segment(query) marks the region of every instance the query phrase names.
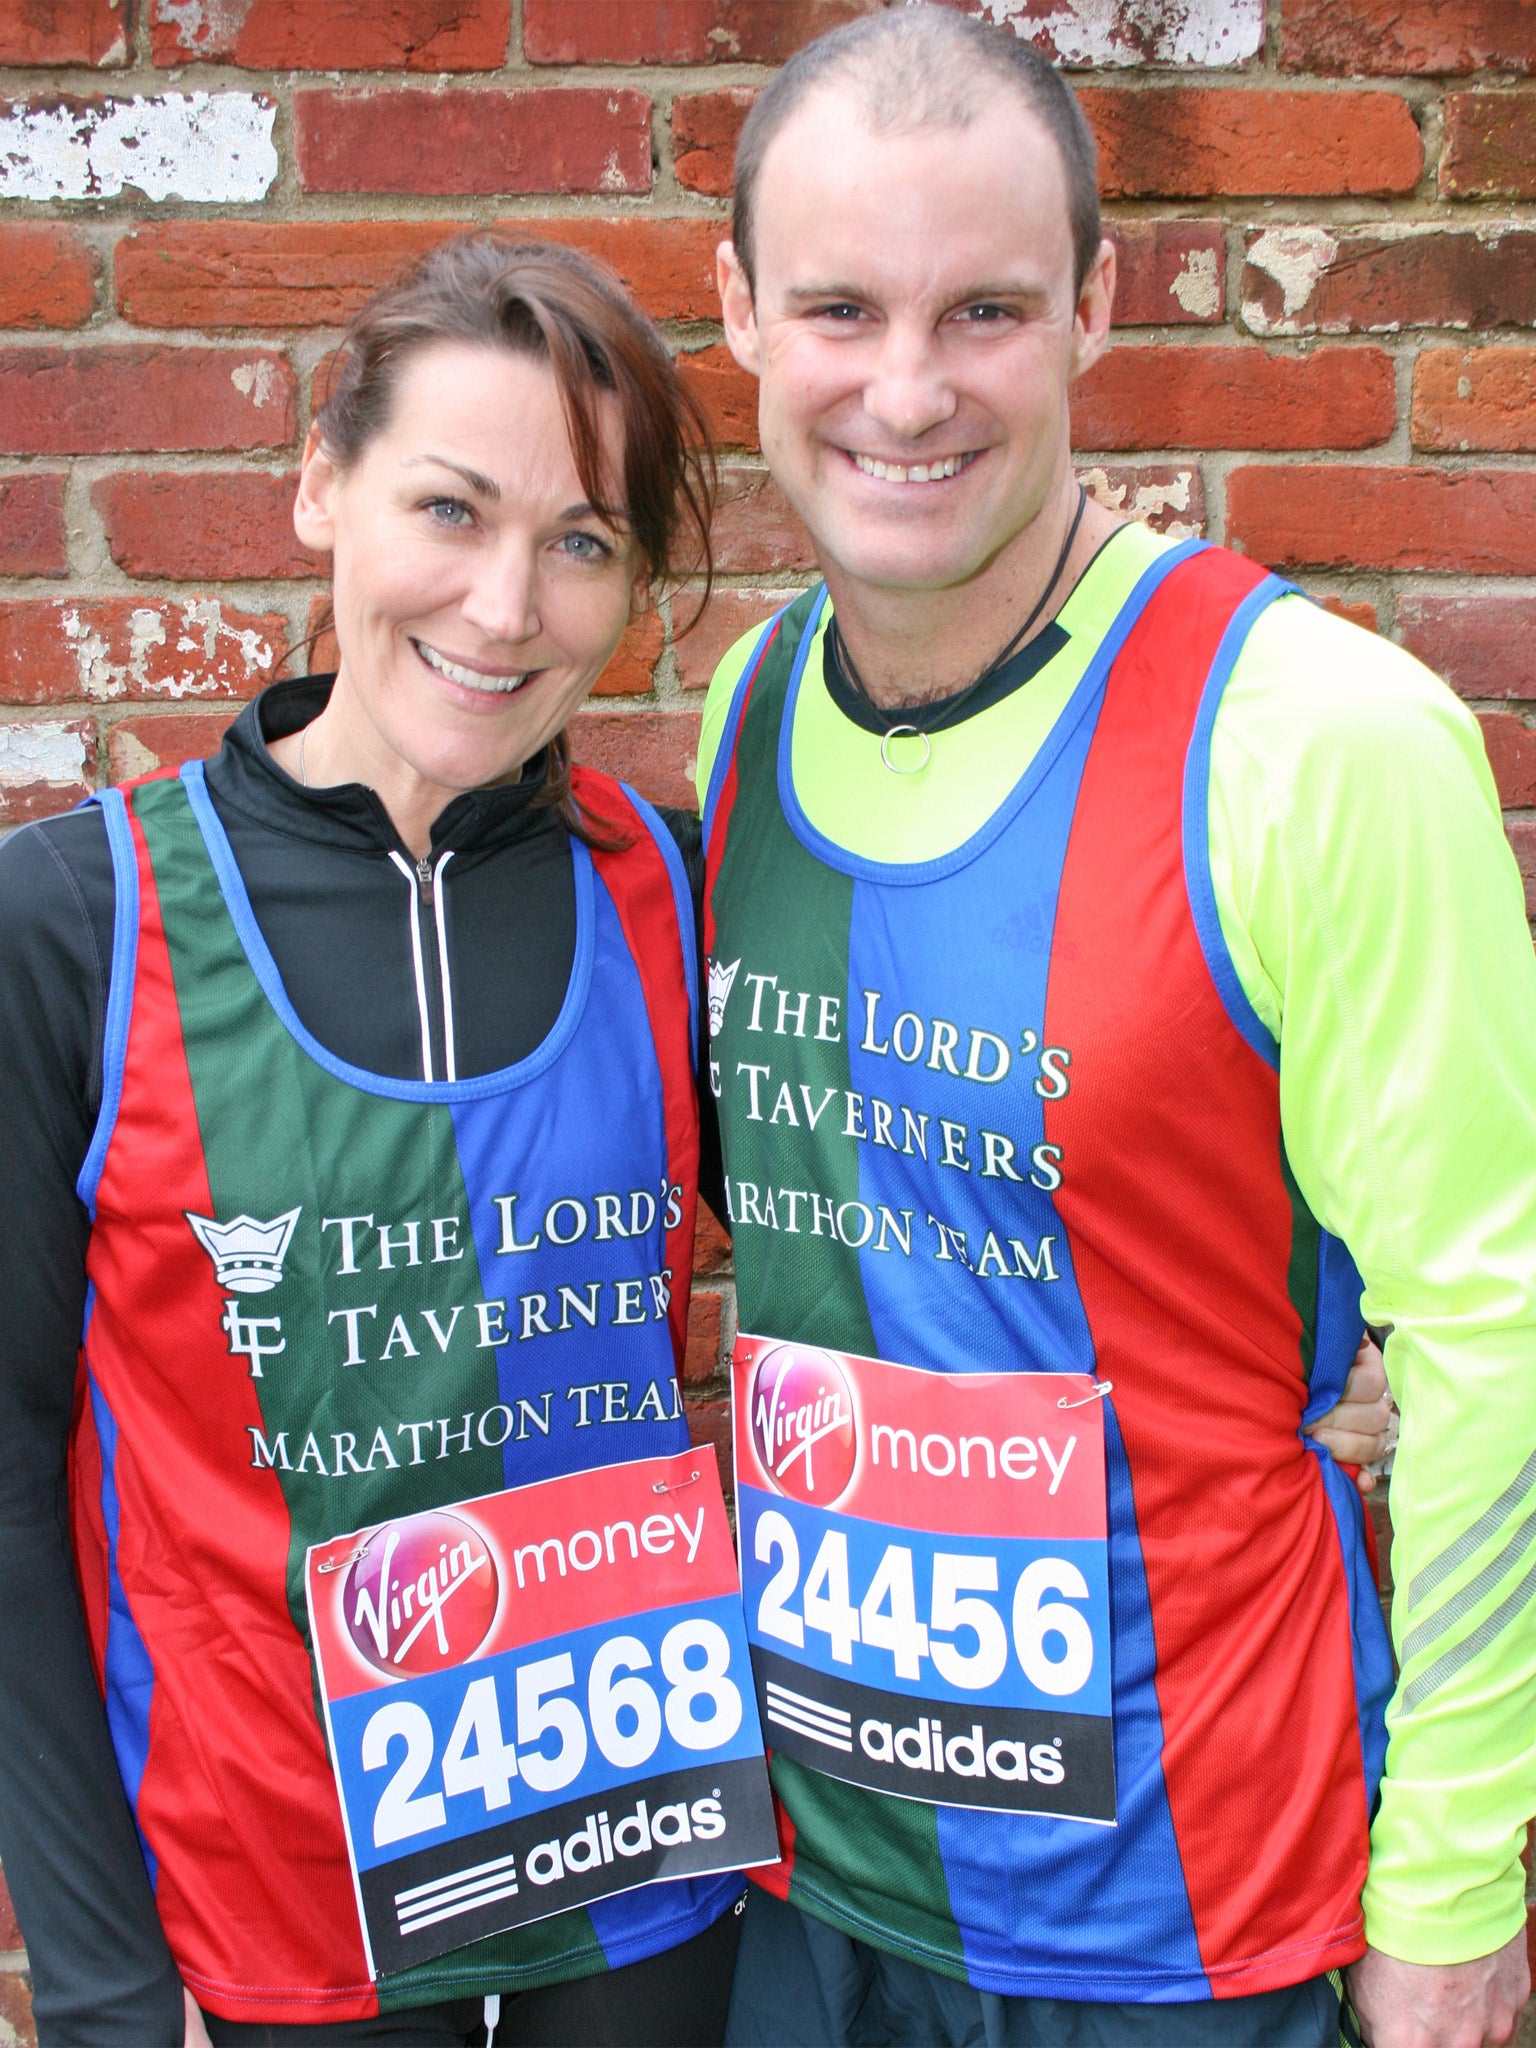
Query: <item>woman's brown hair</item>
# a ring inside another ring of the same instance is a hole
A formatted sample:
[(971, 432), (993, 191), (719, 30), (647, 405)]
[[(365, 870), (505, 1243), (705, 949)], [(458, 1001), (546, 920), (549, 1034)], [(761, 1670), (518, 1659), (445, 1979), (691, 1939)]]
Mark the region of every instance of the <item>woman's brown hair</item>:
[[(386, 425), (402, 370), (416, 354), (443, 342), (499, 348), (547, 362), (558, 387), (582, 490), (595, 511), (625, 522), (642, 554), (652, 586), (701, 572), (706, 603), (712, 570), (709, 535), (716, 480), (709, 431), (701, 406), (683, 383), (660, 334), (630, 300), (615, 276), (597, 261), (559, 244), (509, 241), (484, 232), (458, 236), (429, 253), (359, 310), (347, 330), (314, 422), (327, 451), (341, 467), (351, 466)], [(558, 809), (569, 831), (590, 843), (602, 843), (582, 817), (571, 790), (567, 739), (562, 731), (546, 747), (544, 786), (537, 801)], [(613, 479), (603, 475), (598, 408), (605, 394), (618, 401), (623, 446), (622, 499), (612, 503)]]

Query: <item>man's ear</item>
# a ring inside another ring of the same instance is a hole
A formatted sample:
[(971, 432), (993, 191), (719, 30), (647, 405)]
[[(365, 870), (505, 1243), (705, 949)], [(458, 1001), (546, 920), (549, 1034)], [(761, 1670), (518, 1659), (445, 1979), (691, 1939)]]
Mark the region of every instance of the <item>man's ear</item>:
[(1081, 289), (1075, 311), (1069, 379), (1076, 379), (1092, 367), (1103, 353), (1108, 341), (1117, 273), (1116, 249), (1112, 241), (1106, 237), (1101, 243)]
[(716, 250), (716, 282), (722, 309), (722, 318), (726, 341), (736, 362), (752, 375), (760, 374), (757, 320), (752, 288), (732, 242), (724, 239)]
[(339, 471), (325, 448), (318, 428), (311, 425), (302, 457), (300, 479), (293, 511), (294, 530), (301, 544), (318, 553), (329, 553), (333, 550), (335, 527), (333, 501), (340, 479)]

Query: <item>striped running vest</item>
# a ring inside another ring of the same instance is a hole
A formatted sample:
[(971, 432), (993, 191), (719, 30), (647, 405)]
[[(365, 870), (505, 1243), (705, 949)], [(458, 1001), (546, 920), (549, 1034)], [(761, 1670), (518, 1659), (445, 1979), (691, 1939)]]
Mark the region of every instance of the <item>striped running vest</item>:
[(573, 787), (613, 853), (572, 842), (578, 933), (567, 997), (548, 1038), (518, 1065), (456, 1083), (392, 1080), (350, 1067), (311, 1037), (289, 1004), (197, 765), (103, 797), (117, 890), (101, 1116), (79, 1187), (93, 1218), (71, 1491), (78, 1572), (111, 1735), (173, 1956), (200, 2003), (227, 2018), (284, 2023), (336, 2020), (584, 1975), (663, 1951), (707, 1927), (740, 1891), (727, 1877), (658, 1884), (492, 1938), (374, 1984), (368, 1981), (336, 1792), (311, 1672), (302, 1571), (306, 1547), (349, 1530), (555, 1474), (680, 1450), (688, 1441), (676, 1374), (685, 1334), (697, 1172), (693, 910), (679, 853), (650, 807), (605, 777), (577, 770)]
[(1391, 1664), (1354, 1486), (1298, 1429), (1336, 1402), (1361, 1332), (1359, 1277), (1343, 1245), (1318, 1228), (1289, 1172), (1279, 1119), (1279, 1048), (1246, 1000), (1221, 936), (1206, 849), (1211, 724), (1253, 618), (1287, 587), (1232, 554), (1193, 543), (1162, 555), (1141, 577), (1037, 755), (997, 811), (951, 854), (910, 865), (871, 862), (823, 837), (796, 802), (791, 743), (797, 697), (826, 592), (807, 593), (766, 626), (732, 701), (705, 808), (712, 1084), (720, 1099), (742, 1329), (940, 1371), (1094, 1371), (1113, 1388), (1105, 1399), (1117, 1826), (916, 1803), (840, 1782), (781, 1756), (772, 1764), (787, 1858), (761, 1881), (847, 1932), (995, 1993), (1109, 2001), (1181, 2001), (1259, 1993), (1322, 1973), (1360, 1954), (1369, 1816), (1383, 1765)]

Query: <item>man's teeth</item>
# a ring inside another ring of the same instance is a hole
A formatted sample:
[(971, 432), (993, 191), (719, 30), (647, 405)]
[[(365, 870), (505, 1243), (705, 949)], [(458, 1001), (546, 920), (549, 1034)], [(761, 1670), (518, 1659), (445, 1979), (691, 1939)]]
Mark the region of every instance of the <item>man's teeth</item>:
[(922, 483), (953, 477), (972, 459), (971, 454), (963, 454), (926, 465), (916, 464), (904, 466), (886, 463), (854, 451), (853, 460), (862, 473), (875, 478), (901, 483)]
[(424, 643), (414, 641), (418, 653), (429, 668), (462, 686), (488, 693), (512, 693), (527, 679), (528, 671), (501, 675), (490, 675), (469, 669), (450, 660)]

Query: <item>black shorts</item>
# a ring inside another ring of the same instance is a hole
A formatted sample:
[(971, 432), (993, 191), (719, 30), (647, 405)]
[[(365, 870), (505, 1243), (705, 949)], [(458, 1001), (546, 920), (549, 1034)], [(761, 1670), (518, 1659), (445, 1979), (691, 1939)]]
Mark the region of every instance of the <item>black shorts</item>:
[(1337, 1978), (1321, 1977), (1288, 1989), (1228, 2000), (1154, 2004), (1109, 2004), (988, 1994), (847, 1936), (753, 1886), (745, 1915), (726, 2039), (727, 2048), (1341, 2048), (1340, 1994)]

